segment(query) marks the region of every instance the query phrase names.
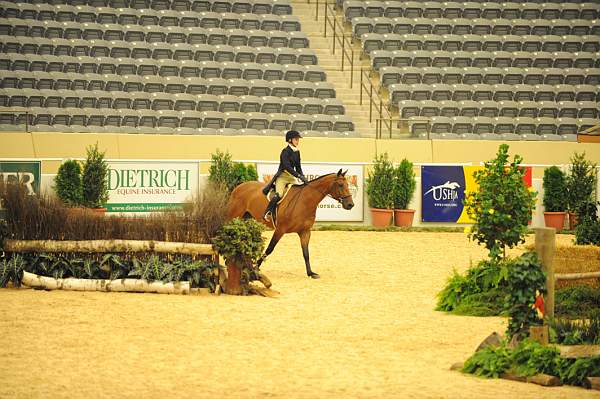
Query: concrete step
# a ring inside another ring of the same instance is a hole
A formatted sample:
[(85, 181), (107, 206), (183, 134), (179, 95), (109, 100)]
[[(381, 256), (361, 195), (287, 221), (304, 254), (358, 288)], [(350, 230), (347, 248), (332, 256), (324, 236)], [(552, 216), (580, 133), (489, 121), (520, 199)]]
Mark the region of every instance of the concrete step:
[[(325, 37), (324, 4), (320, 1), (319, 18), (315, 20), (316, 3), (308, 3), (304, 0), (292, 0), (293, 15), (297, 16), (301, 22), (302, 32), (306, 34), (310, 42), (310, 47), (318, 57), (318, 65), (326, 71), (327, 81), (334, 85), (337, 97), (344, 104), (347, 115), (353, 120), (356, 130), (364, 137), (375, 137), (375, 123), (369, 122), (369, 109), (367, 97), (363, 98), (364, 104), (360, 106), (360, 88), (361, 68), (369, 68), (369, 60), (360, 60), (361, 47), (357, 42), (350, 47), (354, 52), (354, 71), (352, 75), (353, 85), (350, 89), (350, 66), (348, 60), (344, 60), (344, 71), (341, 70), (342, 57), (342, 51), (339, 43), (335, 43), (335, 54), (333, 54), (334, 45), (331, 27), (327, 27), (327, 37)], [(349, 35), (352, 31), (346, 27), (343, 34)], [(336, 23), (344, 26), (340, 15)]]

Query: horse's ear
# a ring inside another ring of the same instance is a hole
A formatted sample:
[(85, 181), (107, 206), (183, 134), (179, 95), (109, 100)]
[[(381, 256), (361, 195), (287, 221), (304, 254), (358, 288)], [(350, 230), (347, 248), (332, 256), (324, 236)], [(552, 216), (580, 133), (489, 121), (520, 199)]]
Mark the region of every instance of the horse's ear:
[(340, 169), (337, 173), (338, 178), (339, 176), (343, 176), (342, 169)]
[(348, 171), (349, 170), (347, 170), (343, 172), (342, 175), (343, 176), (345, 176)]

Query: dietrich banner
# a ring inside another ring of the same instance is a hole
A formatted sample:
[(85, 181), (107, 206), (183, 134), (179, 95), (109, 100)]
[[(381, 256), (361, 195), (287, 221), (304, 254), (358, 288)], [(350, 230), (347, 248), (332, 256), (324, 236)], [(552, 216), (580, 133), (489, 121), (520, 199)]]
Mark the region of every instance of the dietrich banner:
[[(462, 205), (466, 192), (478, 191), (479, 187), (475, 181), (473, 175), (475, 171), (483, 169), (483, 166), (421, 166), (422, 222), (441, 222), (464, 223), (471, 223), (475, 222), (468, 217), (466, 208)], [(525, 167), (524, 183), (530, 188), (532, 184), (532, 167)]]
[(143, 162), (109, 161), (109, 177), (108, 181), (109, 197), (106, 207), (108, 212), (155, 212), (182, 208), (183, 204), (198, 193), (198, 164), (194, 162)]

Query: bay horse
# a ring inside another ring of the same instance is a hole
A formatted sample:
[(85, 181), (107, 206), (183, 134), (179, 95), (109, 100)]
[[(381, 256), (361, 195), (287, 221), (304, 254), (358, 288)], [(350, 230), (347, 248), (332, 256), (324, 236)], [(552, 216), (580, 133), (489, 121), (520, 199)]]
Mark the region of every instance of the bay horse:
[(257, 181), (244, 182), (236, 187), (231, 193), (228, 204), (228, 220), (238, 217), (245, 218), (251, 217), (269, 227), (274, 228), (274, 232), (265, 252), (257, 262), (257, 267), (261, 265), (267, 256), (271, 254), (281, 237), (287, 233), (297, 233), (300, 239), (307, 275), (312, 278), (320, 278), (318, 274), (312, 271), (310, 264), (308, 247), (311, 234), (311, 229), (315, 221), (317, 205), (328, 195), (340, 202), (344, 209), (350, 210), (354, 205), (344, 172), (340, 169), (337, 173), (327, 174), (316, 178), (303, 185), (294, 185), (280, 202), (277, 209), (276, 226), (273, 226), (272, 219), (267, 222), (262, 218), (268, 203), (267, 197), (262, 192), (264, 184)]

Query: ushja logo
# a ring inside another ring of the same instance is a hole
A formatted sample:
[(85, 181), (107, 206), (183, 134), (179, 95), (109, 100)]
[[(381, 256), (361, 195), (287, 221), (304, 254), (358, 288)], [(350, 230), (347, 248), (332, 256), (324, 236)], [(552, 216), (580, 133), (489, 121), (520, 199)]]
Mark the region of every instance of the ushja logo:
[(431, 189), (426, 192), (425, 195), (432, 193), (433, 199), (437, 201), (442, 200), (450, 200), (455, 201), (458, 197), (458, 192), (455, 190), (461, 186), (457, 182), (451, 182), (447, 181), (447, 182), (441, 185), (436, 186), (432, 186)]

